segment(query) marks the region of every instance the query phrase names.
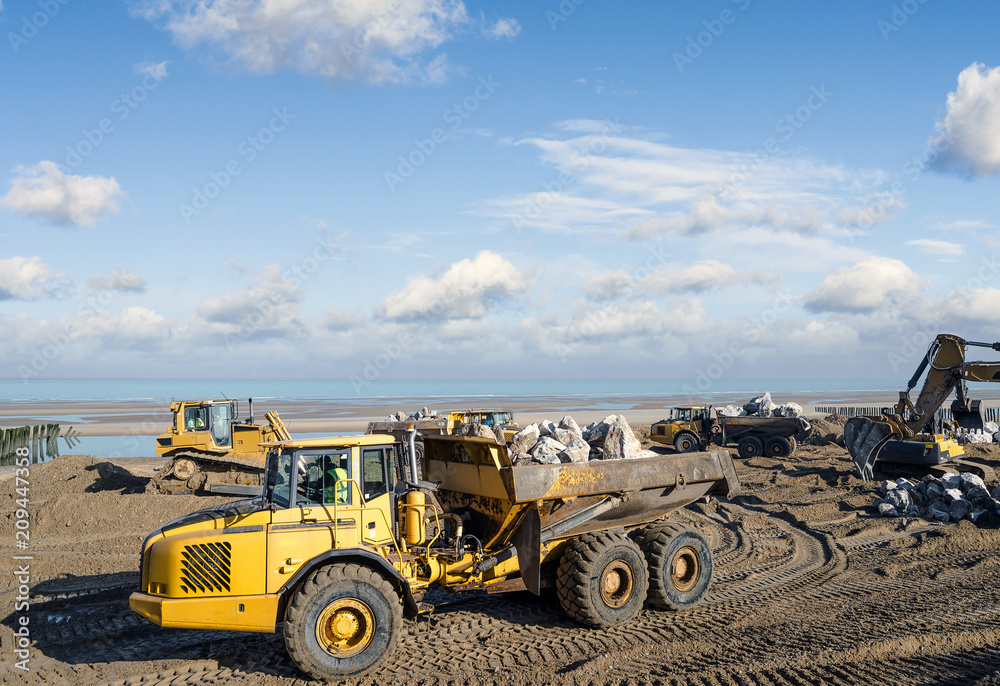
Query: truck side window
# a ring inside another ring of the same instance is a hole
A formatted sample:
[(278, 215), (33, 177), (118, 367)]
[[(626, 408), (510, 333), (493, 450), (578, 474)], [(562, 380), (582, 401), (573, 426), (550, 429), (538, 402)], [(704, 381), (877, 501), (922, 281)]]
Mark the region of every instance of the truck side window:
[(352, 493), (349, 468), (349, 452), (313, 454), (299, 452), (297, 456), (297, 471), (298, 475), (296, 505), (350, 504)]
[(389, 469), (389, 463), (386, 453), (386, 449), (379, 448), (375, 449), (366, 449), (362, 451), (362, 491), (367, 502), (391, 490), (392, 486), (393, 475)]

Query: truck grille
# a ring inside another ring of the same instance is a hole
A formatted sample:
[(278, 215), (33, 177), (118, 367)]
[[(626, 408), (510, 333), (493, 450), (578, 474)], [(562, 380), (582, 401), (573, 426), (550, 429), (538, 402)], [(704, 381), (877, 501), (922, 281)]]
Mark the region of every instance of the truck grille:
[(186, 546), (182, 552), (181, 571), (181, 590), (187, 593), (219, 593), (230, 592), (231, 543), (226, 542), (215, 542)]

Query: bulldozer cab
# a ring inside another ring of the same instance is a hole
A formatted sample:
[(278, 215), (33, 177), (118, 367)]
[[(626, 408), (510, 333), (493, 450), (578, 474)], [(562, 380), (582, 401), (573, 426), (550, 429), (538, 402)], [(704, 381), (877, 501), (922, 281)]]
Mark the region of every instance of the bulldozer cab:
[(178, 403), (179, 407), (175, 411), (178, 421), (177, 433), (207, 431), (214, 446), (218, 448), (230, 448), (232, 444), (232, 425), (235, 420), (237, 410), (235, 401), (205, 401), (194, 403)]
[(674, 409), (674, 421), (681, 422), (700, 422), (709, 418), (709, 409), (701, 406), (679, 406)]

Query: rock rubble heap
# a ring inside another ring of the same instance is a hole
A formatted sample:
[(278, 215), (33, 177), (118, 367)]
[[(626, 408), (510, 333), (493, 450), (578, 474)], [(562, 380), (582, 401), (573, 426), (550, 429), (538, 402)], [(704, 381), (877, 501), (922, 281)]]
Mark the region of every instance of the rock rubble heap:
[(386, 421), (415, 421), (428, 418), (432, 419), (441, 416), (437, 411), (424, 406), (424, 407), (408, 415), (402, 411), (391, 414), (386, 417)]
[(795, 403), (786, 403), (779, 405), (772, 401), (769, 391), (752, 399), (743, 405), (729, 405), (719, 410), (718, 414), (724, 416), (798, 417), (803, 414), (803, 408)]
[(557, 424), (547, 420), (529, 425), (514, 435), (507, 449), (515, 465), (536, 464), (554, 464), (574, 462), (584, 462), (595, 459), (624, 459), (656, 455), (652, 451), (642, 450), (641, 445), (624, 416), (612, 415), (581, 428), (571, 416), (566, 415)]
[(996, 486), (991, 492), (980, 477), (970, 472), (957, 475), (950, 474), (939, 477), (928, 475), (916, 484), (905, 478), (884, 481), (879, 488), (883, 497), (875, 501), (874, 505), (883, 517), (921, 517), (931, 520), (945, 522), (955, 522), (965, 519), (975, 522), (984, 514), (1000, 514), (1000, 485)]

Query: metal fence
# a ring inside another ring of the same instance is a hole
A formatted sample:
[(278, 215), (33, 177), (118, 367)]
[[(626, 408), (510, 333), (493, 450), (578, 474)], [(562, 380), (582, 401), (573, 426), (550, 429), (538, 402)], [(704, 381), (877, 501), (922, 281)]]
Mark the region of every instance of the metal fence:
[[(893, 411), (895, 407), (894, 405), (882, 406), (852, 406), (829, 405), (825, 406), (816, 406), (815, 410), (822, 414), (831, 414), (850, 417), (859, 416), (880, 416), (883, 409)], [(1000, 407), (982, 407), (982, 413), (985, 422), (995, 422), (1000, 423)], [(949, 421), (952, 417), (951, 410), (942, 408), (938, 412), (938, 416)]]

